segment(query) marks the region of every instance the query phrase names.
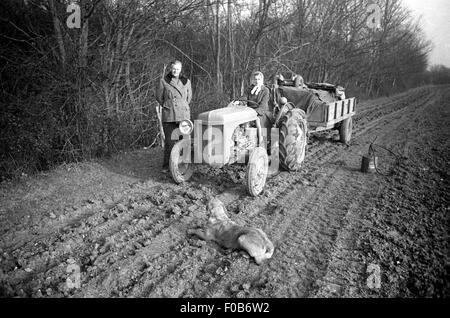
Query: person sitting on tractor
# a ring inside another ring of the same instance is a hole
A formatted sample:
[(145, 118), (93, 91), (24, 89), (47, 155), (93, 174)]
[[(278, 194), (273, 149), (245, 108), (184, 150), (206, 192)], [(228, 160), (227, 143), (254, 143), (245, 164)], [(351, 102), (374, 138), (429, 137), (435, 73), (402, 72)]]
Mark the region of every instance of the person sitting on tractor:
[[(243, 96), (241, 96), (240, 100), (244, 101), (248, 107), (253, 108), (258, 114), (262, 128), (271, 128), (271, 115), (268, 104), (270, 97), (270, 92), (268, 88), (264, 85), (264, 77), (263, 73), (259, 71), (255, 71), (252, 75), (252, 84), (247, 90)], [(239, 101), (235, 101), (236, 105), (240, 103)]]

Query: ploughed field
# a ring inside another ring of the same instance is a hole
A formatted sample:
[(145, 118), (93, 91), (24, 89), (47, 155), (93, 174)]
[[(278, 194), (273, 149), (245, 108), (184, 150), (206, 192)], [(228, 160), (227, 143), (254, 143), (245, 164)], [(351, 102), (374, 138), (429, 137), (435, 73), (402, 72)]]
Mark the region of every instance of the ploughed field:
[[(237, 165), (220, 169), (198, 166), (191, 182), (181, 185), (174, 184), (169, 176), (161, 172), (162, 148), (134, 151), (96, 162), (61, 165), (56, 170), (0, 184), (0, 295), (4, 297), (426, 297), (449, 297), (449, 256), (450, 86), (428, 86), (393, 96), (358, 103), (353, 121), (353, 135), (348, 147), (339, 142), (336, 130), (310, 135), (305, 162), (301, 170), (293, 173), (283, 171), (268, 180), (263, 194), (255, 198), (246, 195), (245, 168)], [(187, 229), (204, 224), (207, 219), (206, 202), (209, 194), (218, 196), (226, 205), (230, 218), (238, 223), (263, 229), (275, 245), (274, 257), (259, 266), (243, 252), (225, 252), (212, 243), (186, 236)], [(379, 173), (360, 173), (361, 159), (374, 139), (377, 149)]]

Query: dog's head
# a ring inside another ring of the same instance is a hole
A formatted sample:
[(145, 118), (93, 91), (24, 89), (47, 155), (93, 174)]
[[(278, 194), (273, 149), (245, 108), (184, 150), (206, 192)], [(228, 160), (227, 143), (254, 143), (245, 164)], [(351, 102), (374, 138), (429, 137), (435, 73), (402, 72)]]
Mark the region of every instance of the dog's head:
[(226, 209), (224, 205), (220, 200), (216, 198), (212, 198), (209, 202), (208, 205), (208, 209), (210, 213), (209, 220), (210, 223), (213, 224), (220, 222), (228, 221), (229, 219), (226, 213)]

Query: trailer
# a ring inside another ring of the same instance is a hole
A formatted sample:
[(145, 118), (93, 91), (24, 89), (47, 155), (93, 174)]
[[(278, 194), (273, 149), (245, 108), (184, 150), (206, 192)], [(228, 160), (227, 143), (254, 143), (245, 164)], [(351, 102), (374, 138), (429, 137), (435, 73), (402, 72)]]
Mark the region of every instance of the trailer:
[[(307, 130), (309, 133), (332, 129), (339, 130), (341, 142), (346, 143), (350, 142), (352, 131), (352, 118), (355, 114), (356, 104), (356, 97), (345, 98), (344, 88), (326, 83), (308, 83), (301, 87), (282, 83), (282, 85), (276, 85), (272, 88), (274, 99), (279, 101), (280, 113), (284, 113), (281, 110), (285, 103), (289, 109), (301, 109), (304, 113), (303, 115), (307, 122)], [(283, 97), (287, 100), (282, 99)]]

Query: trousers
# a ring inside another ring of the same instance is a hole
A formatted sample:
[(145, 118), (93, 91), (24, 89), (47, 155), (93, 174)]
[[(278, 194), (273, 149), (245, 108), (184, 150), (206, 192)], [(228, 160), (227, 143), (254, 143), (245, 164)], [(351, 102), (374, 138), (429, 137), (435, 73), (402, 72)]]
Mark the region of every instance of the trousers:
[(163, 164), (163, 168), (167, 168), (169, 167), (169, 163), (171, 151), (174, 145), (174, 144), (179, 140), (175, 138), (173, 141), (172, 139), (172, 135), (173, 131), (177, 129), (180, 123), (176, 122), (163, 122), (163, 128), (165, 139), (164, 155)]
[(267, 112), (262, 115), (258, 115), (258, 117), (259, 117), (262, 130), (265, 141), (263, 142), (267, 145), (266, 146), (270, 143), (271, 139), (271, 133), (272, 121), (272, 117), (270, 113)]

